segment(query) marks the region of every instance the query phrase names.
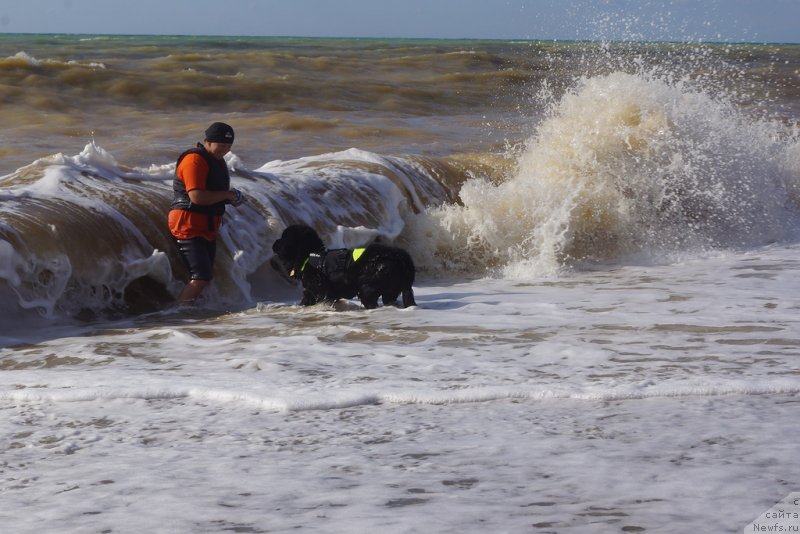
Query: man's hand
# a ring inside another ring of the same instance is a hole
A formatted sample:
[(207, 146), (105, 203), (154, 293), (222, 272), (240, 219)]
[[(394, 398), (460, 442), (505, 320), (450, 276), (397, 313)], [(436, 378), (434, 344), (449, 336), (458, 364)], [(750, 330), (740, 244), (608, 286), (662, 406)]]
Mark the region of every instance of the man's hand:
[(239, 189), (231, 188), (230, 192), (235, 194), (234, 198), (229, 200), (230, 204), (235, 207), (240, 205), (246, 200), (243, 194)]

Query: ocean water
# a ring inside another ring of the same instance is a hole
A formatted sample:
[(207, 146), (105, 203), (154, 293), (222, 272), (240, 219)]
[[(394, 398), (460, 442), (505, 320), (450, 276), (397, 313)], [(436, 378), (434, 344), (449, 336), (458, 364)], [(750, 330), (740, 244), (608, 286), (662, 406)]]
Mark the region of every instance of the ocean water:
[[(800, 413), (800, 45), (149, 37), (1, 35), (0, 40), (0, 147), (0, 523), (11, 532), (739, 532), (799, 486), (797, 417)], [(232, 123), (238, 135), (228, 164), (248, 203), (226, 214), (215, 281), (201, 306), (182, 309), (171, 304), (185, 277), (165, 230), (174, 160), (214, 119)], [(270, 268), (271, 245), (287, 224), (313, 224), (331, 247), (390, 241), (409, 250), (418, 268), (415, 308), (363, 310), (357, 300), (301, 309), (298, 290)]]

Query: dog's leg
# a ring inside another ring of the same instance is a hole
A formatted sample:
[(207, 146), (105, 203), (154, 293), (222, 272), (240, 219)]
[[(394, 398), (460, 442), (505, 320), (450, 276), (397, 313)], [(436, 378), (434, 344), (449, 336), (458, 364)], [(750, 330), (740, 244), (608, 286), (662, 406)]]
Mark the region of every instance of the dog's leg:
[(403, 307), (416, 306), (416, 304), (413, 292), (413, 287), (409, 286), (402, 290)]
[(382, 294), (382, 301), (384, 306), (397, 306), (397, 301), (400, 291), (393, 288), (390, 290), (385, 290)]
[(315, 294), (309, 291), (304, 290), (301, 301), (300, 300), (300, 305), (305, 306), (311, 306), (317, 304), (318, 300), (315, 295)]
[(364, 307), (367, 309), (372, 309), (377, 308), (378, 304), (379, 293), (376, 289), (369, 286), (362, 286), (359, 290), (358, 295), (359, 299)]

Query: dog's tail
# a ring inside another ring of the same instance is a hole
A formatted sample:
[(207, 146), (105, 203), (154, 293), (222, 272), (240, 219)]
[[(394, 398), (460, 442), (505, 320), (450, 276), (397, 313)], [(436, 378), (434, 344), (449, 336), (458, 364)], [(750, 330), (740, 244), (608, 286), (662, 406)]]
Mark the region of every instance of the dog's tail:
[(404, 308), (411, 306), (417, 306), (414, 296), (413, 289), (410, 285), (402, 290), (402, 300)]

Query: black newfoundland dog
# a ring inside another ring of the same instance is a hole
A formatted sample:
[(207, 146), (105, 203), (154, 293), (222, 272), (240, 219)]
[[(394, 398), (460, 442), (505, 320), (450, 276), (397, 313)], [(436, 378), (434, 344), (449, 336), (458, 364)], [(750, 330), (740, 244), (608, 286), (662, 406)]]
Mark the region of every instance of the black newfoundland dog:
[(339, 299), (350, 299), (357, 296), (366, 309), (377, 308), (379, 296), (385, 305), (397, 305), (397, 299), (402, 293), (402, 307), (416, 306), (412, 286), (415, 278), (415, 267), (409, 254), (404, 249), (380, 244), (370, 244), (364, 248), (327, 250), (315, 229), (304, 225), (291, 225), (284, 230), (281, 236), (273, 245), (273, 267), (293, 278), (301, 281), (303, 288), (301, 305), (308, 306), (323, 302), (333, 303)]

